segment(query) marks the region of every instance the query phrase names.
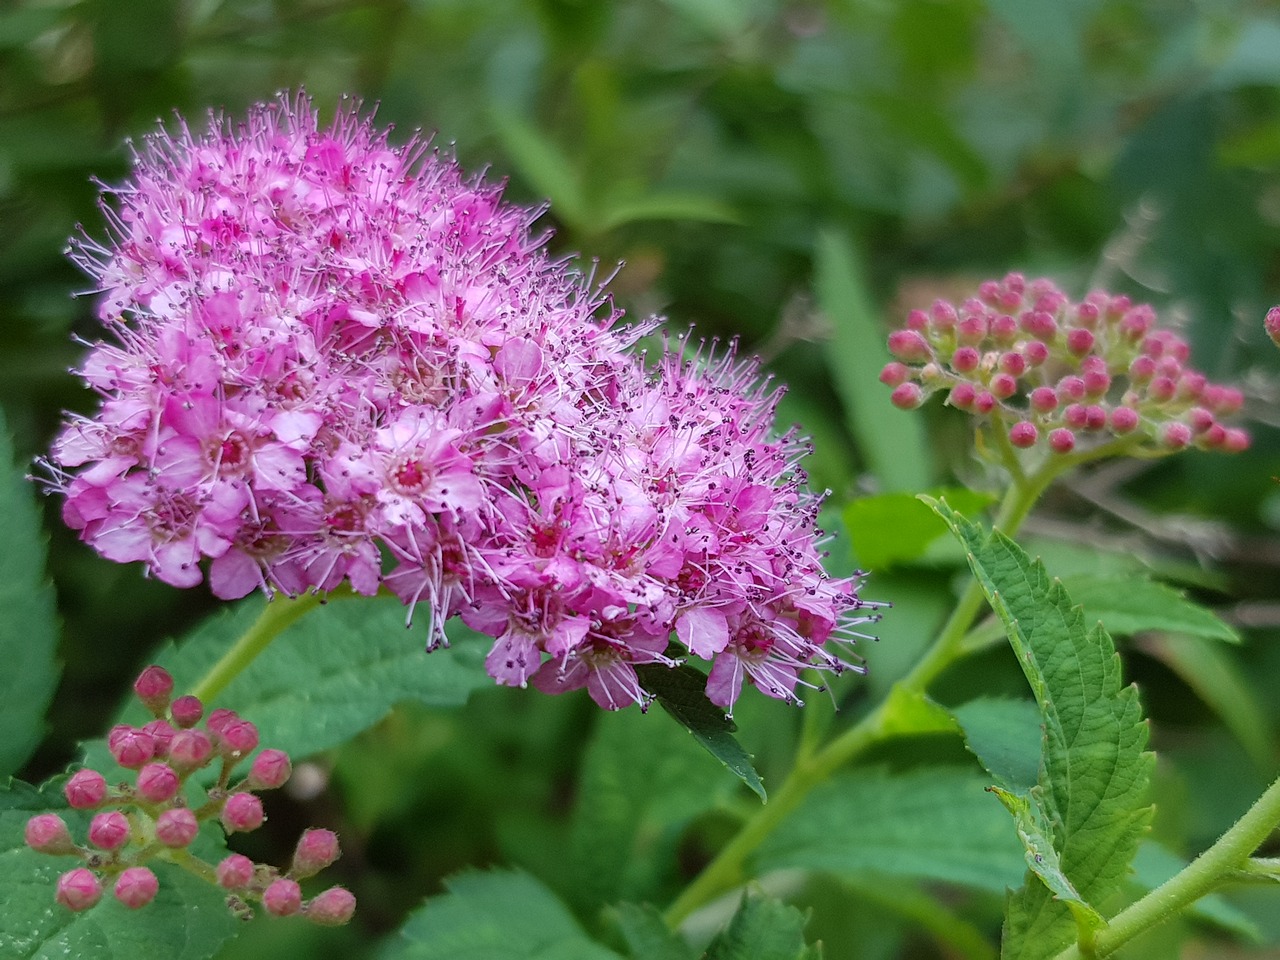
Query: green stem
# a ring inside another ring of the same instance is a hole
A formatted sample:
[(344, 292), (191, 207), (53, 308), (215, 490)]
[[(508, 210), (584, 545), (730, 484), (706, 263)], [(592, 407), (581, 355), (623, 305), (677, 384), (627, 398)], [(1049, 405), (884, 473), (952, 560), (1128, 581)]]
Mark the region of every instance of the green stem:
[[(745, 860), (787, 815), (795, 809), (814, 787), (828, 779), (835, 771), (888, 736), (882, 726), (886, 717), (886, 700), (822, 749), (815, 750), (806, 742), (785, 782), (745, 823), (740, 830), (672, 904), (663, 916), (669, 927), (674, 928), (693, 912), (715, 897), (737, 886), (743, 880)], [(968, 586), (933, 644), (897, 685), (909, 692), (921, 692), (961, 654), (962, 642), (985, 600), (980, 585), (975, 579)], [(1046, 468), (1009, 488), (995, 518), (995, 526), (1007, 535), (1014, 535), (1041, 493), (1058, 472), (1057, 461), (1050, 461), (1054, 468)]]
[[(1110, 955), (1136, 936), (1155, 926), (1232, 878), (1237, 872), (1248, 868), (1251, 854), (1280, 824), (1280, 779), (1278, 779), (1220, 839), (1178, 874), (1119, 913), (1096, 936), (1093, 955), (1100, 958)], [(1075, 944), (1058, 954), (1055, 960), (1080, 960), (1085, 956)]]
[(295, 598), (278, 595), (269, 601), (258, 618), (233, 646), (209, 671), (192, 690), (192, 694), (207, 703), (214, 698), (240, 673), (286, 628), (302, 616), (324, 602), (326, 598), (318, 593), (307, 593)]

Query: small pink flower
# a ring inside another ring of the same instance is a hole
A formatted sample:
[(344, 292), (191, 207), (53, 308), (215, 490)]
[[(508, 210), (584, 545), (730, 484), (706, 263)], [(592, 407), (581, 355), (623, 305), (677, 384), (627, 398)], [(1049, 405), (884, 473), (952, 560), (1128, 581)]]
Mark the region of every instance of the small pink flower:
[(111, 730), (108, 736), (108, 747), (113, 756), (121, 766), (131, 769), (139, 769), (155, 755), (156, 745), (154, 738), (143, 730), (126, 725), (118, 725)]
[(128, 867), (120, 873), (114, 888), (114, 895), (122, 904), (131, 909), (138, 909), (147, 905), (153, 901), (158, 891), (158, 880), (151, 870), (142, 866)]
[(243, 832), (251, 832), (261, 826), (265, 819), (261, 802), (256, 795), (245, 792), (239, 792), (228, 797), (220, 816), (221, 822), (228, 833)]
[(262, 751), (255, 757), (245, 783), (250, 790), (275, 789), (287, 782), (292, 772), (291, 761), (285, 752), (270, 748)]
[(123, 813), (115, 811), (96, 814), (89, 827), (88, 836), (89, 842), (100, 849), (107, 851), (117, 850), (127, 842), (131, 833), (130, 823)]
[(210, 738), (203, 730), (193, 729), (184, 729), (175, 733), (169, 744), (168, 759), (171, 766), (184, 773), (204, 766), (213, 755), (213, 744)]
[(184, 806), (163, 811), (157, 818), (155, 824), (155, 837), (164, 846), (177, 849), (188, 846), (195, 838), (199, 829), (199, 823), (194, 813)]
[(334, 832), (324, 829), (307, 829), (300, 837), (296, 847), (289, 873), (296, 879), (304, 879), (314, 875), (335, 862), (341, 855), (337, 836)]
[(203, 705), (197, 696), (185, 695), (174, 700), (170, 708), (170, 712), (173, 723), (178, 727), (184, 729), (193, 727), (199, 722), (203, 715)]
[(104, 802), (107, 792), (107, 785), (104, 777), (97, 770), (82, 769), (75, 772), (69, 779), (64, 788), (64, 793), (69, 804), (73, 809), (88, 810), (95, 809)]
[(271, 883), (263, 893), (262, 902), (265, 909), (270, 913), (276, 916), (289, 916), (300, 911), (302, 904), (301, 889), (295, 881), (287, 878), (279, 878)]
[(305, 915), (310, 922), (326, 926), (337, 926), (347, 924), (354, 914), (356, 903), (355, 896), (343, 887), (331, 887), (308, 901), (304, 908)]
[(134, 691), (143, 704), (157, 716), (163, 716), (168, 707), (174, 686), (173, 678), (164, 668), (154, 665), (146, 668), (139, 676), (134, 684)]
[(76, 853), (77, 849), (71, 838), (66, 824), (59, 815), (50, 813), (36, 815), (28, 819), (25, 826), (24, 836), (27, 846), (41, 853), (57, 855)]
[(228, 890), (237, 890), (246, 887), (252, 882), (255, 872), (254, 863), (249, 858), (239, 854), (230, 854), (219, 863), (215, 870), (215, 874), (219, 885)]
[(180, 785), (178, 774), (168, 764), (156, 762), (148, 764), (140, 770), (137, 779), (137, 791), (142, 798), (151, 803), (162, 803), (172, 798), (177, 792)]
[(56, 901), (72, 911), (82, 911), (90, 908), (97, 904), (102, 894), (102, 886), (95, 874), (86, 868), (76, 868), (62, 875), (57, 882), (56, 893)]

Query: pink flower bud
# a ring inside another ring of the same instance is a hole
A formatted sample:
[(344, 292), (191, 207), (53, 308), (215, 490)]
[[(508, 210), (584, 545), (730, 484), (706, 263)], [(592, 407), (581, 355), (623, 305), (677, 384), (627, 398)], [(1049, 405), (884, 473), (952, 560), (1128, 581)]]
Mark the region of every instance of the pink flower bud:
[(883, 384), (892, 387), (896, 387), (905, 382), (910, 375), (910, 369), (902, 363), (894, 361), (885, 365), (880, 374), (879, 379)]
[(173, 677), (164, 668), (153, 665), (143, 670), (134, 684), (134, 691), (143, 704), (158, 717), (164, 715), (168, 708), (174, 685)]
[(238, 715), (235, 711), (224, 708), (219, 708), (214, 710), (210, 713), (206, 722), (206, 727), (211, 734), (219, 734), (227, 725), (240, 719)]
[(114, 888), (114, 894), (117, 900), (130, 909), (140, 909), (153, 901), (158, 890), (158, 880), (151, 870), (143, 866), (129, 867), (120, 873)]
[(958, 318), (955, 308), (948, 302), (939, 299), (934, 301), (930, 311), (930, 315), (933, 325), (941, 330), (948, 330), (955, 326)]
[(1155, 376), (1157, 369), (1155, 361), (1150, 357), (1144, 355), (1135, 358), (1130, 365), (1128, 373), (1130, 380), (1137, 384), (1143, 384), (1148, 382)]
[(252, 882), (255, 872), (254, 863), (248, 857), (238, 854), (231, 854), (222, 860), (216, 868), (215, 873), (217, 881), (224, 889), (235, 890), (246, 887)]
[(277, 916), (287, 916), (298, 912), (301, 908), (301, 889), (295, 881), (287, 878), (281, 878), (272, 882), (263, 893), (262, 901), (263, 905), (268, 912)]
[(1183, 449), (1191, 443), (1192, 433), (1190, 426), (1180, 422), (1167, 423), (1162, 432), (1162, 439), (1165, 445), (1171, 449)]
[(1078, 358), (1090, 353), (1095, 343), (1095, 336), (1091, 331), (1081, 328), (1076, 328), (1069, 331), (1066, 338), (1067, 350)]
[(1058, 405), (1057, 393), (1051, 388), (1042, 386), (1032, 390), (1029, 396), (1029, 403), (1033, 410), (1040, 413), (1049, 413), (1056, 409)]
[(66, 824), (58, 814), (48, 813), (33, 816), (25, 823), (24, 838), (27, 846), (38, 852), (54, 855), (62, 855), (76, 853), (77, 849), (71, 838)]
[(193, 770), (206, 765), (213, 753), (213, 745), (208, 735), (202, 730), (189, 729), (177, 731), (170, 742), (168, 756), (169, 763), (177, 770), (183, 772)]
[(86, 810), (95, 809), (105, 801), (107, 786), (105, 779), (99, 772), (89, 769), (81, 769), (71, 776), (64, 787), (64, 793), (69, 804), (73, 809)]
[(976, 394), (975, 388), (969, 382), (959, 382), (951, 389), (948, 396), (947, 402), (958, 409), (971, 410)]
[(199, 698), (190, 695), (186, 695), (176, 699), (170, 707), (170, 713), (173, 723), (180, 728), (190, 728), (200, 721), (203, 715), (203, 705)]
[(1251, 441), (1250, 436), (1245, 430), (1237, 428), (1229, 428), (1226, 432), (1226, 436), (1222, 447), (1228, 452), (1237, 453), (1248, 449)]
[(1207, 385), (1202, 395), (1202, 401), (1216, 414), (1220, 416), (1227, 416), (1239, 411), (1243, 404), (1244, 398), (1242, 392), (1235, 388), (1212, 384)]
[(951, 365), (954, 370), (961, 373), (970, 373), (977, 369), (981, 359), (981, 355), (978, 350), (971, 346), (962, 346), (956, 350), (952, 356)]
[(1225, 427), (1215, 422), (1197, 436), (1197, 444), (1206, 449), (1221, 449), (1225, 443), (1227, 432)]
[(231, 795), (227, 800), (221, 813), (221, 822), (228, 833), (243, 832), (250, 832), (261, 826), (265, 818), (260, 799), (252, 793), (240, 792)]
[(108, 737), (108, 748), (119, 765), (129, 769), (138, 769), (155, 756), (155, 741), (150, 735), (140, 729), (125, 725), (118, 725), (112, 729)]
[(1111, 378), (1105, 370), (1092, 370), (1084, 373), (1083, 378), (1086, 396), (1095, 399), (1099, 398), (1106, 394), (1111, 384)]
[(1064, 403), (1078, 402), (1084, 399), (1086, 392), (1084, 380), (1077, 376), (1072, 375), (1063, 377), (1058, 383), (1057, 392), (1059, 400)]
[(1179, 379), (1177, 385), (1177, 395), (1180, 399), (1189, 400), (1199, 399), (1207, 384), (1207, 379), (1204, 375), (1194, 371), (1185, 371)]
[(980, 282), (978, 289), (978, 296), (985, 302), (989, 304), (995, 304), (1002, 291), (1001, 285), (997, 281), (991, 280)]
[(1057, 333), (1057, 323), (1051, 312), (1037, 309), (1023, 313), (1020, 324), (1023, 331), (1047, 343), (1053, 341)]
[(195, 814), (189, 809), (182, 806), (161, 812), (155, 823), (155, 837), (162, 845), (176, 849), (188, 846), (195, 838), (200, 827)]
[[(1141, 339), (1154, 326), (1156, 318), (1154, 311), (1150, 306), (1144, 304), (1126, 310), (1121, 318), (1120, 326), (1126, 337), (1135, 342)], [(1112, 308), (1117, 309), (1120, 303), (1128, 298), (1113, 298)]]
[(164, 719), (157, 719), (145, 724), (142, 730), (153, 738), (155, 746), (155, 756), (163, 757), (167, 754), (170, 742), (175, 732), (174, 728)]
[(974, 396), (973, 407), (973, 412), (984, 415), (990, 413), (996, 405), (996, 399), (993, 394), (987, 391), (980, 391)]
[(1084, 405), (1077, 403), (1071, 403), (1063, 411), (1062, 418), (1064, 423), (1069, 427), (1075, 429), (1082, 429), (1086, 426), (1087, 420), (1087, 413)]
[(350, 921), (354, 913), (356, 902), (354, 895), (344, 888), (335, 886), (322, 892), (308, 902), (304, 910), (306, 918), (316, 924), (327, 926), (336, 926), (343, 925)]
[(891, 353), (896, 359), (908, 363), (916, 363), (928, 360), (931, 355), (931, 350), (927, 342), (922, 335), (914, 330), (901, 330), (891, 333), (888, 339), (888, 346)]
[(1139, 425), (1140, 417), (1137, 411), (1130, 407), (1122, 406), (1114, 409), (1111, 414), (1111, 429), (1118, 434), (1126, 434), (1131, 432)]
[(1163, 403), (1171, 399), (1176, 391), (1176, 385), (1173, 380), (1165, 376), (1158, 376), (1151, 381), (1147, 390), (1148, 396), (1154, 401)]
[(125, 815), (117, 810), (96, 814), (89, 827), (88, 838), (92, 845), (106, 851), (113, 851), (119, 849), (128, 841), (131, 831), (129, 822)]
[(990, 320), (990, 333), (994, 341), (1000, 345), (1009, 345), (1016, 339), (1018, 332), (1018, 323), (1012, 316), (1000, 315)]
[(326, 829), (307, 829), (299, 838), (289, 872), (295, 878), (302, 879), (312, 876), (329, 866), (340, 857), (339, 839), (334, 832)]
[(217, 743), (219, 752), (226, 758), (235, 759), (248, 755), (258, 746), (259, 735), (255, 725), (247, 720), (236, 719), (223, 725), (218, 732)]
[(172, 798), (177, 792), (180, 784), (178, 775), (167, 763), (153, 762), (143, 767), (139, 772), (137, 779), (137, 792), (144, 799), (152, 803), (162, 803)]
[(1280, 346), (1280, 306), (1274, 306), (1268, 311), (1264, 320), (1264, 327), (1268, 335), (1277, 346)]
[(917, 309), (913, 309), (908, 313), (907, 320), (907, 329), (914, 331), (920, 331), (925, 330), (928, 326), (929, 320), (928, 316), (923, 310)]
[(1099, 319), (1100, 313), (1098, 306), (1094, 303), (1088, 301), (1080, 303), (1077, 307), (1076, 312), (1077, 322), (1084, 328), (1091, 329), (1095, 327)]
[(1006, 399), (1014, 395), (1017, 390), (1017, 380), (1008, 373), (999, 373), (992, 377), (989, 386), (991, 394), (1000, 399)]
[(924, 398), (923, 391), (916, 383), (906, 382), (894, 389), (891, 395), (891, 402), (901, 409), (908, 410), (917, 409), (923, 402)]
[(1090, 405), (1085, 408), (1085, 428), (1092, 431), (1096, 431), (1104, 429), (1107, 424), (1107, 412), (1105, 408), (1099, 405)]
[(1193, 407), (1187, 413), (1188, 422), (1194, 434), (1201, 434), (1210, 429), (1215, 423), (1215, 419), (1212, 413), (1208, 410), (1202, 407)]
[(289, 778), (292, 772), (290, 759), (285, 752), (270, 748), (262, 751), (254, 760), (246, 781), (247, 786), (252, 790), (274, 789), (283, 785)]
[(980, 314), (974, 313), (962, 319), (956, 329), (957, 341), (964, 345), (975, 345), (979, 343), (988, 335), (989, 323), (986, 317)]
[(1038, 430), (1031, 422), (1023, 420), (1016, 423), (1010, 428), (1009, 439), (1013, 446), (1020, 448), (1028, 448), (1034, 446), (1038, 439)]
[(1075, 439), (1074, 435), (1070, 430), (1063, 428), (1059, 428), (1050, 432), (1049, 437), (1050, 446), (1053, 451), (1060, 454), (1065, 454), (1070, 452), (1074, 449), (1075, 443)]
[(93, 907), (101, 898), (102, 888), (98, 878), (88, 869), (81, 867), (72, 870), (62, 875), (56, 883), (56, 901), (72, 911), (81, 911)]
[(1005, 373), (1013, 377), (1020, 377), (1026, 372), (1028, 364), (1023, 354), (1014, 351), (1010, 351), (1001, 355), (999, 362), (1000, 369)]

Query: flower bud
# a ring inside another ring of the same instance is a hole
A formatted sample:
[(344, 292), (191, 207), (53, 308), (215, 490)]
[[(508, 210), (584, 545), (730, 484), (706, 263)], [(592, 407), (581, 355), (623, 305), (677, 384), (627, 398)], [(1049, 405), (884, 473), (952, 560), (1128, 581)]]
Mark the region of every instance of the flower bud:
[(992, 393), (985, 391), (980, 391), (974, 396), (973, 407), (973, 411), (980, 414), (987, 414), (992, 411), (996, 405), (996, 400)]
[(1006, 315), (1001, 315), (992, 319), (990, 323), (990, 332), (993, 339), (997, 344), (1006, 346), (1010, 344), (1016, 339), (1018, 332), (1018, 324), (1013, 317)]
[(129, 867), (120, 873), (114, 888), (114, 894), (117, 900), (130, 909), (140, 909), (153, 901), (158, 890), (158, 880), (151, 870), (143, 866)]
[(1009, 430), (1009, 439), (1013, 446), (1020, 448), (1028, 448), (1034, 446), (1038, 438), (1038, 431), (1034, 424), (1026, 420), (1015, 423)]
[(1066, 338), (1067, 347), (1069, 352), (1078, 357), (1082, 357), (1090, 353), (1094, 346), (1096, 337), (1089, 329), (1076, 328), (1069, 331)]
[(24, 838), (27, 846), (38, 852), (53, 855), (63, 855), (77, 853), (77, 848), (73, 842), (66, 824), (58, 814), (48, 813), (33, 816), (25, 823)]
[(1229, 428), (1226, 432), (1226, 436), (1224, 440), (1223, 447), (1226, 451), (1235, 453), (1242, 452), (1248, 448), (1250, 444), (1250, 437), (1246, 430), (1236, 428)]
[(187, 729), (176, 732), (169, 744), (168, 760), (171, 766), (181, 772), (193, 770), (206, 765), (213, 753), (213, 745), (208, 735), (203, 730)]
[(189, 695), (185, 695), (174, 700), (170, 708), (170, 714), (173, 722), (177, 727), (185, 729), (195, 726), (203, 716), (203, 705), (199, 698)]
[(978, 368), (982, 355), (973, 346), (962, 346), (955, 351), (951, 360), (951, 367), (959, 373), (970, 373)]
[(246, 756), (257, 747), (259, 740), (257, 728), (253, 723), (238, 718), (224, 724), (218, 732), (217, 739), (218, 750), (223, 756), (233, 760)]
[(162, 717), (167, 711), (174, 686), (174, 679), (165, 668), (153, 665), (144, 669), (134, 683), (134, 691), (143, 704), (157, 717)]
[(1114, 409), (1111, 413), (1111, 428), (1118, 434), (1126, 434), (1131, 432), (1139, 425), (1140, 417), (1137, 411), (1130, 407), (1122, 406)]
[(1179, 421), (1166, 424), (1162, 432), (1162, 439), (1165, 445), (1171, 449), (1182, 449), (1190, 444), (1192, 437), (1192, 429), (1186, 424)]
[(1027, 371), (1027, 360), (1023, 354), (1013, 351), (1009, 351), (1000, 356), (999, 365), (1001, 371), (1015, 378), (1021, 376)]
[(927, 342), (922, 335), (914, 330), (901, 330), (892, 332), (888, 339), (888, 346), (891, 353), (896, 359), (908, 363), (921, 362), (930, 358), (931, 350)]
[(127, 817), (118, 810), (96, 814), (89, 827), (88, 838), (92, 845), (106, 851), (114, 851), (123, 846), (129, 839), (131, 828)]
[(70, 806), (75, 809), (84, 810), (95, 809), (104, 802), (107, 791), (106, 780), (97, 770), (81, 769), (71, 776), (64, 787), (64, 794)]
[(271, 883), (264, 891), (262, 899), (263, 905), (268, 912), (277, 916), (287, 916), (298, 912), (301, 908), (301, 890), (297, 882), (287, 878), (279, 878)]
[(247, 887), (254, 879), (255, 867), (253, 861), (247, 857), (240, 854), (231, 854), (223, 859), (215, 869), (216, 880), (224, 889), (235, 890)]
[(1085, 382), (1081, 377), (1070, 375), (1062, 378), (1059, 382), (1057, 388), (1058, 399), (1062, 402), (1067, 403), (1078, 402), (1084, 399), (1086, 392)]
[(955, 385), (949, 393), (947, 402), (958, 409), (965, 410), (971, 410), (976, 394), (975, 388), (969, 382), (960, 382)]
[(340, 852), (338, 837), (334, 832), (326, 829), (307, 829), (299, 838), (289, 872), (294, 878), (303, 879), (312, 876), (329, 866), (339, 858)]
[(1176, 391), (1176, 384), (1172, 379), (1166, 376), (1157, 376), (1150, 383), (1148, 387), (1148, 395), (1152, 400), (1162, 403), (1171, 399)]
[(1029, 396), (1029, 402), (1032, 409), (1039, 413), (1049, 413), (1056, 409), (1058, 405), (1057, 393), (1052, 388), (1042, 386), (1032, 390)]
[(270, 748), (262, 751), (254, 760), (246, 781), (247, 786), (252, 790), (274, 789), (283, 785), (289, 778), (292, 772), (290, 759), (285, 752)]
[(163, 845), (174, 849), (186, 847), (195, 839), (199, 829), (199, 824), (195, 815), (189, 808), (178, 807), (161, 812), (155, 823), (155, 838)]
[(1268, 310), (1264, 322), (1264, 327), (1268, 335), (1277, 346), (1280, 346), (1280, 306), (1275, 306)]
[(142, 730), (126, 725), (116, 725), (108, 735), (108, 748), (118, 764), (129, 769), (138, 769), (155, 755), (155, 742), (151, 735)]
[(1129, 366), (1128, 375), (1131, 381), (1136, 384), (1146, 384), (1155, 376), (1157, 369), (1155, 361), (1150, 357), (1143, 355), (1134, 359)]
[(910, 369), (904, 364), (895, 361), (886, 364), (882, 370), (879, 377), (880, 382), (891, 387), (896, 387), (905, 382), (910, 377)]
[(1063, 428), (1059, 428), (1050, 432), (1049, 437), (1050, 446), (1053, 451), (1060, 454), (1065, 454), (1070, 452), (1074, 449), (1075, 443), (1075, 437), (1071, 430)]
[(214, 710), (210, 713), (206, 722), (206, 727), (211, 734), (220, 734), (227, 725), (240, 719), (238, 715), (235, 711), (224, 708), (219, 708)]
[(337, 926), (345, 924), (350, 921), (354, 913), (356, 902), (354, 895), (344, 888), (335, 886), (324, 891), (309, 901), (306, 906), (304, 912), (307, 919), (314, 923), (326, 926)]
[(228, 833), (243, 832), (250, 832), (261, 826), (265, 819), (260, 799), (252, 793), (240, 792), (231, 795), (227, 800), (221, 813), (221, 822)]
[(139, 772), (137, 779), (137, 792), (144, 799), (152, 803), (162, 803), (172, 798), (177, 792), (180, 784), (178, 774), (168, 765), (161, 762), (154, 762), (146, 765)]
[(891, 402), (901, 409), (908, 410), (915, 409), (923, 403), (924, 398), (923, 391), (916, 383), (906, 382), (895, 388), (891, 395)]
[(157, 719), (145, 724), (142, 730), (153, 738), (155, 746), (154, 756), (163, 757), (167, 755), (170, 743), (175, 732), (174, 728), (164, 719)]
[(1017, 391), (1017, 382), (1013, 375), (1006, 373), (999, 373), (992, 377), (989, 385), (991, 393), (998, 399), (1008, 399)]
[(60, 877), (56, 886), (56, 901), (72, 911), (81, 911), (92, 907), (101, 899), (102, 887), (96, 875), (86, 868), (81, 867), (71, 870)]

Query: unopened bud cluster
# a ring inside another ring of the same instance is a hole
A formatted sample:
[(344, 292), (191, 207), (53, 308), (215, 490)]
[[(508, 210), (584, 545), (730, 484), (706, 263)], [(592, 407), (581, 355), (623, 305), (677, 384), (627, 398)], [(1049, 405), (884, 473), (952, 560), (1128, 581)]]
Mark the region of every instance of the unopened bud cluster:
[(936, 392), (945, 392), (949, 405), (990, 419), (1017, 449), (1043, 445), (1060, 454), (1092, 449), (1117, 438), (1132, 438), (1134, 451), (1169, 452), (1192, 446), (1238, 453), (1250, 444), (1246, 431), (1224, 426), (1219, 420), (1239, 410), (1244, 399), (1237, 389), (1209, 383), (1205, 376), (1188, 366), (1189, 346), (1180, 336), (1159, 327), (1152, 307), (1133, 304), (1129, 298), (1095, 291), (1076, 304), (1046, 278), (1029, 281), (1017, 273), (981, 284), (977, 296), (957, 305), (938, 299), (928, 311), (912, 310), (905, 328), (891, 333), (888, 346), (895, 359), (883, 368), (880, 380), (893, 389), (893, 404), (913, 410)]
[[(80, 857), (84, 864), (63, 874), (57, 882), (56, 901), (76, 912), (96, 905), (109, 885), (118, 901), (135, 910), (151, 903), (160, 883), (146, 861), (167, 858), (215, 882), (226, 891), (228, 905), (236, 915), (250, 915), (253, 900), (275, 915), (300, 914), (321, 925), (345, 924), (354, 913), (355, 899), (349, 891), (335, 886), (305, 901), (298, 883), (333, 863), (339, 857), (338, 836), (324, 829), (305, 830), (287, 873), (233, 853), (214, 866), (189, 852), (203, 822), (216, 818), (228, 834), (256, 830), (266, 819), (257, 792), (282, 786), (292, 773), (288, 755), (272, 748), (259, 751), (243, 776), (235, 777), (235, 768), (258, 748), (258, 729), (231, 710), (215, 709), (207, 715), (199, 698), (186, 695), (171, 701), (174, 681), (165, 669), (151, 665), (134, 682), (135, 694), (156, 718), (140, 727), (117, 725), (108, 735), (108, 748), (119, 766), (136, 772), (133, 781), (110, 785), (100, 772), (85, 768), (70, 777), (63, 790), (71, 808), (95, 813), (89, 825), (86, 845), (76, 844), (64, 819), (51, 812), (29, 818), (24, 832), (27, 845), (42, 853)], [(192, 807), (185, 785), (194, 772), (211, 766), (218, 770), (216, 782), (205, 790), (204, 802)]]

